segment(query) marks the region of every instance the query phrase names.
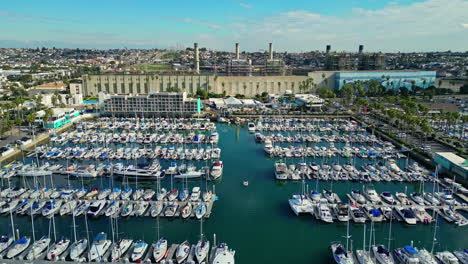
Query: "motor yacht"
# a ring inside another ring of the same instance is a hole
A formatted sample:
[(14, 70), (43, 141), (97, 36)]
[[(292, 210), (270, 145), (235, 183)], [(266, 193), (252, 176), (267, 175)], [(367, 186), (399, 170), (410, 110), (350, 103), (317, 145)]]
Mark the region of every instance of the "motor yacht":
[(135, 246), (131, 255), (131, 261), (136, 262), (141, 262), (143, 257), (146, 252), (148, 248), (148, 244), (145, 242), (141, 240), (137, 240), (139, 241), (135, 242)]

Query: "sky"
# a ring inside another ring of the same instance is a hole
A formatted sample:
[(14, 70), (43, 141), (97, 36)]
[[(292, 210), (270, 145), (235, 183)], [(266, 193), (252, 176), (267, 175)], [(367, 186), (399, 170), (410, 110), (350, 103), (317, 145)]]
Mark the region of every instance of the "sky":
[(192, 46), (195, 41), (202, 47), (214, 50), (234, 51), (234, 43), (240, 43), (241, 50), (252, 51), (266, 50), (269, 42), (273, 42), (274, 50), (278, 51), (299, 52), (325, 49), (325, 45), (330, 44), (335, 51), (356, 51), (360, 44), (364, 45), (366, 51), (401, 52), (424, 51), (468, 51), (468, 0), (248, 0), (205, 0), (201, 1), (185, 0), (172, 1), (164, 0), (33, 0), (11, 1), (3, 0), (0, 11), (0, 47), (35, 47), (42, 46), (62, 48), (160, 48), (179, 49)]

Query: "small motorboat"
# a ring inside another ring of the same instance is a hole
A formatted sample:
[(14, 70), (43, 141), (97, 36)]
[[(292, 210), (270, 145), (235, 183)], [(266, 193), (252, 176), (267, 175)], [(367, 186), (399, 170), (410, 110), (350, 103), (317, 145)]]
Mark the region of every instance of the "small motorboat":
[(167, 247), (168, 243), (166, 239), (162, 238), (160, 238), (157, 243), (153, 245), (153, 256), (156, 263), (160, 262), (165, 256), (167, 251)]
[(187, 242), (189, 241), (185, 241), (179, 245), (176, 252), (176, 260), (179, 264), (184, 262), (187, 258), (190, 252), (190, 244)]

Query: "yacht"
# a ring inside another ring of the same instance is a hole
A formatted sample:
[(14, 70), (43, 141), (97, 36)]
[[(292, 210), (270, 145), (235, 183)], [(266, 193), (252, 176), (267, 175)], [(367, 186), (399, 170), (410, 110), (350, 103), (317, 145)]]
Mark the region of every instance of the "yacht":
[(333, 219), (328, 206), (326, 203), (320, 203), (318, 206), (318, 210), (319, 216), (321, 220), (327, 223), (333, 223)]
[(366, 202), (365, 198), (364, 197), (359, 190), (352, 190), (351, 193), (352, 198), (358, 203), (363, 204), (367, 203)]
[(132, 240), (128, 239), (122, 239), (116, 243), (112, 245), (111, 250), (111, 255), (110, 253), (111, 260), (112, 262), (116, 262), (120, 260), (122, 256), (124, 256), (129, 249), (133, 242)]
[(396, 194), (396, 198), (397, 198), (401, 205), (413, 205), (413, 202), (410, 201), (405, 193), (401, 193), (397, 192)]
[(167, 217), (173, 217), (177, 211), (178, 207), (178, 204), (176, 203), (172, 204), (170, 204), (165, 207), (164, 214)]
[(195, 209), (195, 215), (197, 219), (201, 219), (206, 214), (207, 210), (206, 204), (202, 202), (202, 203), (199, 204)]
[(166, 255), (168, 243), (166, 239), (162, 238), (160, 238), (157, 243), (153, 245), (153, 257), (156, 263), (160, 262), (165, 256)]
[(74, 261), (78, 261), (81, 257), (81, 256), (85, 251), (87, 249), (88, 243), (87, 239), (82, 239), (80, 240), (75, 242), (71, 245), (70, 250), (70, 259)]
[(381, 200), (379, 196), (375, 190), (370, 188), (366, 190), (365, 195), (371, 203), (378, 204), (382, 201)]
[(424, 249), (420, 249), (418, 250), (419, 254), (419, 259), (421, 264), (438, 264), (434, 257), (428, 250)]
[(361, 208), (370, 220), (370, 221), (375, 222), (382, 222), (383, 220), (383, 216), (380, 210), (371, 206), (364, 206)]
[(341, 222), (345, 222), (349, 221), (349, 207), (347, 204), (339, 203), (337, 205), (333, 207), (336, 218)]
[(223, 162), (221, 161), (215, 161), (212, 166), (212, 167), (210, 171), (210, 175), (214, 180), (217, 179), (222, 176), (223, 170)]
[(380, 196), (381, 196), (382, 200), (386, 203), (390, 205), (396, 205), (397, 203), (393, 195), (389, 192), (382, 192)]
[(435, 205), (436, 206), (440, 204), (440, 202), (433, 194), (426, 192), (424, 192), (423, 195), (424, 199), (432, 205)]
[(51, 239), (47, 237), (43, 237), (35, 242), (34, 242), (32, 246), (29, 250), (27, 256), (26, 254), (26, 259), (29, 260), (35, 260), (41, 256), (46, 250), (48, 248), (51, 241)]
[(218, 264), (234, 264), (235, 262), (234, 258), (235, 252), (234, 250), (228, 248), (227, 244), (223, 243), (222, 243), (216, 247), (214, 254), (213, 262), (211, 263)]
[(346, 250), (343, 245), (342, 245), (338, 243), (335, 243), (331, 245), (332, 252), (334, 260), (337, 264), (353, 264), (355, 263), (354, 258), (352, 252)]
[(396, 212), (400, 215), (407, 224), (414, 225), (416, 224), (417, 220), (414, 213), (411, 209), (407, 208), (399, 207), (395, 207)]
[(187, 258), (190, 252), (190, 244), (186, 241), (185, 241), (179, 245), (176, 252), (176, 260), (179, 264), (184, 262)]
[(156, 202), (150, 207), (149, 211), (150, 210), (151, 217), (156, 217), (161, 214), (162, 211), (164, 206), (162, 202)]
[(281, 161), (277, 161), (276, 163), (275, 161), (275, 178), (278, 180), (287, 180), (289, 177), (290, 172), (289, 171), (287, 167), (286, 163), (285, 163)]
[(70, 241), (71, 240), (62, 238), (51, 247), (49, 249), (47, 253), (47, 259), (50, 260), (58, 260), (61, 254), (67, 249), (70, 244)]
[(439, 252), (435, 254), (435, 256), (439, 261), (442, 264), (458, 264), (460, 263), (457, 258), (454, 254), (448, 251), (442, 251), (444, 252)]
[(371, 257), (370, 252), (368, 252), (364, 250), (356, 250), (356, 258), (358, 262), (358, 263), (363, 264), (375, 264), (374, 258)]
[(466, 250), (454, 251), (453, 253), (460, 261), (463, 264), (468, 264), (468, 250), (464, 249)]
[(195, 247), (195, 257), (199, 264), (206, 260), (207, 258), (210, 246), (210, 242), (207, 240), (203, 238), (199, 240)]
[(351, 207), (350, 213), (351, 217), (354, 221), (354, 222), (359, 223), (364, 223), (366, 222), (366, 218), (364, 213), (359, 209), (354, 207)]
[(9, 247), (14, 241), (14, 240), (11, 236), (3, 235), (0, 238), (0, 253), (1, 253)]
[(148, 246), (149, 245), (145, 242), (141, 240), (140, 240), (138, 241), (137, 241), (135, 246), (131, 255), (131, 261), (136, 262), (141, 262), (143, 257), (147, 250)]
[(103, 233), (99, 233), (95, 238), (92, 244), (88, 253), (88, 261), (101, 261), (101, 259), (106, 252), (109, 248), (111, 244), (111, 241), (107, 239), (107, 234)]
[(180, 214), (183, 219), (185, 219), (189, 217), (191, 215), (193, 207), (191, 203), (189, 201), (186, 205), (181, 208), (181, 210)]
[(46, 205), (42, 212), (42, 215), (46, 217), (52, 217), (60, 208), (63, 202), (62, 200), (52, 200)]
[(421, 194), (417, 193), (416, 194), (415, 192), (410, 194), (411, 199), (417, 204), (420, 205), (425, 205), (423, 196)]
[(274, 148), (270, 140), (266, 140), (265, 143), (264, 150), (267, 155), (272, 155), (272, 154), (274, 150)]
[(421, 222), (422, 223), (431, 223), (432, 221), (432, 216), (426, 211), (424, 207), (421, 207), (417, 206), (411, 208), (417, 219), (417, 221)]
[(330, 190), (324, 190), (322, 191), (323, 197), (327, 199), (329, 203), (333, 204), (337, 203), (339, 199), (336, 193), (334, 193)]
[(23, 252), (29, 247), (31, 240), (29, 237), (23, 237), (13, 243), (13, 245), (9, 248), (7, 253), (6, 258), (11, 259), (17, 256)]
[(255, 132), (256, 128), (255, 124), (251, 122), (250, 121), (247, 125), (249, 133), (250, 132)]
[(7, 213), (14, 210), (16, 208), (20, 201), (19, 199), (16, 199), (12, 200), (10, 202), (6, 201), (5, 202), (0, 208), (0, 214)]
[(411, 246), (405, 246), (402, 248), (398, 248), (393, 251), (394, 257), (395, 255), (396, 260), (403, 264), (418, 264), (420, 263), (419, 258), (419, 253), (416, 249)]
[(437, 198), (446, 204), (451, 205), (455, 204), (455, 201), (453, 197), (452, 193), (448, 192), (436, 192), (435, 195)]
[(60, 208), (59, 213), (62, 216), (71, 213), (75, 209), (78, 204), (78, 201), (76, 200), (72, 200), (68, 201)]
[(200, 187), (193, 187), (190, 197), (190, 201), (195, 202), (199, 201), (200, 199), (201, 194)]
[(310, 200), (304, 195), (302, 195), (296, 194), (291, 197), (293, 198), (288, 200), (288, 201), (291, 208), (296, 215), (298, 215), (302, 213), (312, 213), (313, 211), (313, 206)]
[(104, 200), (99, 200), (92, 202), (89, 207), (87, 213), (88, 216), (93, 216), (95, 217), (99, 216), (99, 215), (106, 205), (108, 203)]
[(374, 256), (376, 260), (379, 264), (395, 264), (395, 262), (391, 253), (382, 245), (376, 245), (372, 246), (372, 251)]

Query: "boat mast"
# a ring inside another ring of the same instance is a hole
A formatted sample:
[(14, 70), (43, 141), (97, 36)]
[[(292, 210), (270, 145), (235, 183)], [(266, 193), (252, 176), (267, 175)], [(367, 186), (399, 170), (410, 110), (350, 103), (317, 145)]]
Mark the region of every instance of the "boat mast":
[[(16, 240), (15, 232), (14, 228), (14, 224), (12, 210), (11, 208), (10, 213), (11, 224), (13, 239)], [(11, 186), (9, 178), (8, 180), (8, 184), (10, 189), (11, 189)], [(19, 237), (18, 238), (19, 240)]]
[(388, 236), (388, 244), (387, 248), (388, 250), (390, 249), (391, 239), (391, 234), (392, 228), (391, 230), (392, 225), (393, 215), (393, 208), (391, 208), (390, 217), (389, 233)]
[(435, 222), (433, 235), (431, 251), (431, 254), (433, 254), (434, 249), (436, 241), (437, 241), (436, 236), (437, 227), (438, 221), (438, 214), (437, 216), (435, 209), (434, 211), (433, 218), (435, 218)]
[(35, 235), (34, 224), (33, 209), (34, 201), (33, 203), (30, 208), (31, 208), (31, 215), (32, 231), (33, 240), (35, 243)]
[(365, 253), (366, 249), (365, 251), (366, 239), (366, 224), (364, 224), (363, 233), (363, 250)]
[(349, 239), (351, 236), (349, 234), (350, 221), (349, 216), (349, 209), (348, 212), (348, 216), (347, 227), (346, 242), (346, 251), (348, 251), (349, 245)]

